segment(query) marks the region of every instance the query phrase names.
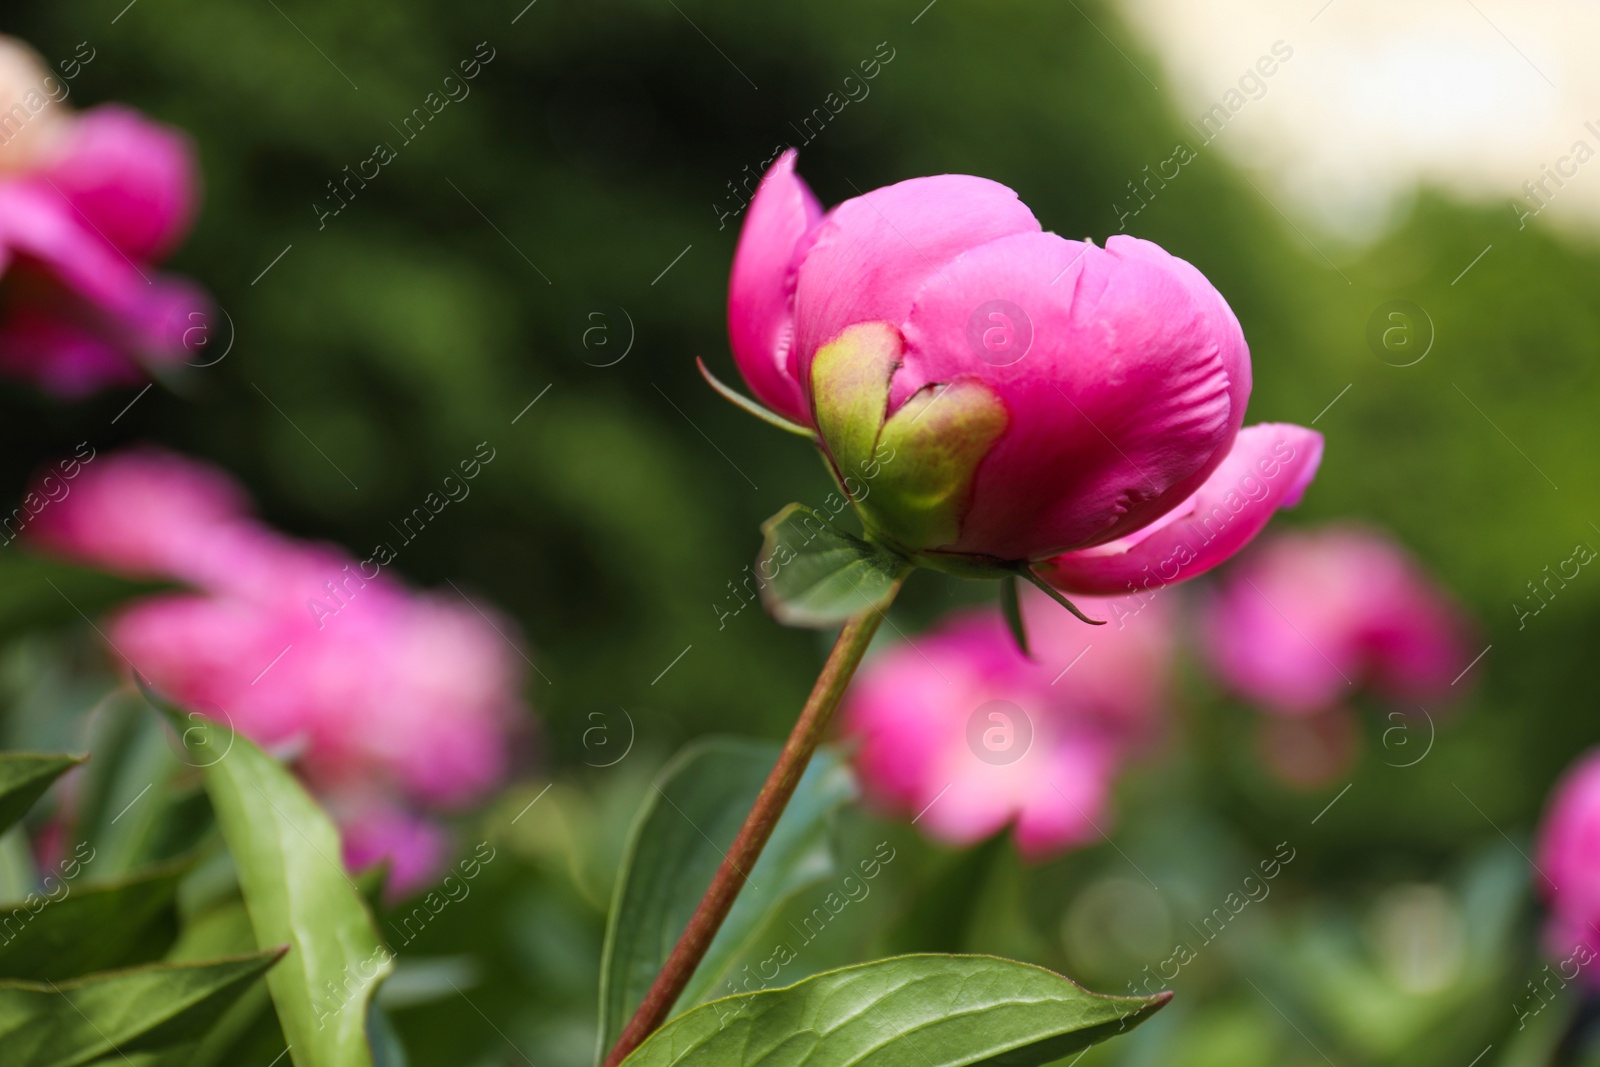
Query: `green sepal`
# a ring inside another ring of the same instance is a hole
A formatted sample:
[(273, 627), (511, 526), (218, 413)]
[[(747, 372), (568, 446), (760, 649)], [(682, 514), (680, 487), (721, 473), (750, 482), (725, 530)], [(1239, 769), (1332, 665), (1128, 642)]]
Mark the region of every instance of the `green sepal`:
[(856, 497), (845, 479), (858, 482), (871, 468), (878, 438), (885, 421), (891, 380), (902, 355), (902, 341), (898, 330), (886, 323), (868, 322), (851, 326), (817, 350), (811, 364), (810, 379), (813, 410), (824, 447), (834, 465), (836, 475), (849, 496)]
[(908, 550), (936, 549), (958, 541), (962, 517), (971, 499), (972, 482), (976, 469), (1008, 425), (1009, 416), (1001, 398), (979, 380), (963, 379), (941, 386), (929, 386), (908, 399), (883, 426), (876, 442), (877, 475), (858, 506), (868, 527)]
[(1032, 658), (1029, 648), (1018, 596), (1018, 581), (1015, 574), (1010, 574), (1000, 579), (1000, 603), (1003, 615), (1013, 638), (1019, 650), (1025, 657)]
[(770, 424), (786, 431), (816, 441), (816, 433), (808, 428), (787, 419), (723, 383), (714, 376), (702, 358), (696, 356), (696, 364), (702, 376), (715, 392), (741, 409)]
[(787, 625), (826, 629), (868, 610), (881, 610), (892, 598), (909, 564), (891, 551), (840, 530), (816, 512), (799, 504), (788, 505), (762, 525), (764, 541), (756, 572), (764, 605), (775, 618)]
[(1026, 579), (1053, 599), (1080, 620), (1091, 625), (1103, 625), (1109, 620), (1096, 620), (1089, 617), (1060, 592), (1040, 577), (1029, 566), (1023, 566), (1015, 572), (1021, 577)]

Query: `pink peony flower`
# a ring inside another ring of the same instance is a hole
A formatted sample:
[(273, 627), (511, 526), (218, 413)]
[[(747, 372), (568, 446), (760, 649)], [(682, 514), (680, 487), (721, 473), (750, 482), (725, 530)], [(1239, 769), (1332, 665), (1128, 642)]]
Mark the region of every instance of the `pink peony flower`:
[(381, 568), (379, 555), (359, 562), (337, 548), (287, 539), (250, 516), (246, 494), (221, 470), (149, 447), (85, 463), (68, 495), (45, 508), (25, 532), (32, 542), (46, 550), (124, 574), (170, 578), (193, 588), (138, 600), (114, 614), (106, 634), (115, 651), (159, 690), (264, 744), (294, 750), (298, 769), (319, 794), (347, 793), (358, 787), (406, 808), (449, 809), (481, 799), (509, 770), (508, 738), (527, 714), (519, 698), (522, 658), (498, 631), (513, 632), (513, 626), (461, 600), (411, 592)]
[(913, 819), (929, 835), (958, 845), (979, 841), (1014, 823), (1018, 849), (1034, 860), (1095, 840), (1109, 824), (1108, 798), (1115, 774), (1129, 756), (1154, 738), (1168, 690), (1173, 639), (1172, 608), (1166, 598), (1086, 602), (1086, 606), (1118, 621), (1095, 631), (1082, 626), (1039, 593), (1024, 588), (1021, 601), (1034, 659), (1021, 655), (997, 609), (977, 610), (954, 616), (926, 634), (890, 648), (868, 662), (844, 699), (843, 732), (859, 743), (857, 763), (866, 795), (880, 806)]
[[(1580, 956), (1575, 962), (1593, 965), (1600, 942), (1600, 751), (1589, 751), (1567, 770), (1550, 795), (1534, 851), (1535, 879), (1549, 910), (1545, 933), (1546, 951), (1558, 960)], [(1600, 966), (1583, 967), (1587, 986), (1600, 990)]]
[(0, 120), (5, 155), (0, 158), (0, 372), (31, 380), (60, 396), (82, 395), (108, 385), (137, 383), (151, 370), (189, 360), (206, 343), (211, 307), (203, 293), (190, 282), (158, 274), (154, 267), (188, 232), (200, 194), (193, 146), (183, 134), (119, 105), (108, 104), (74, 115), (64, 100), (40, 94), (49, 72), (16, 61), (18, 45), (0, 37), (0, 115), (16, 116), (14, 133)]
[(1466, 625), (1458, 609), (1401, 548), (1378, 532), (1352, 527), (1332, 527), (1316, 531), (1285, 534), (1251, 554), (1228, 573), (1205, 616), (1205, 634), (1212, 661), (1222, 678), (1235, 690), (1270, 711), (1284, 715), (1309, 715), (1343, 703), (1364, 686), (1400, 705), (1423, 705), (1448, 698), (1454, 681), (1471, 660)]
[[(824, 213), (795, 172), (792, 150), (775, 162), (751, 202), (733, 265), (729, 299), (729, 336), (740, 372), (761, 403), (813, 433), (872, 536), (925, 564), (961, 570), (1027, 562), (1067, 591), (1104, 594), (1191, 578), (1238, 550), (1278, 507), (1297, 503), (1320, 458), (1321, 436), (1295, 426), (1264, 426), (1239, 434), (1250, 389), (1250, 361), (1241, 329), (1224, 300), (1195, 268), (1145, 241), (1115, 235), (1104, 248), (1047, 234), (1009, 188), (958, 174), (914, 179), (853, 198)], [(1190, 544), (1190, 534), (1221, 508), (1229, 531)]]

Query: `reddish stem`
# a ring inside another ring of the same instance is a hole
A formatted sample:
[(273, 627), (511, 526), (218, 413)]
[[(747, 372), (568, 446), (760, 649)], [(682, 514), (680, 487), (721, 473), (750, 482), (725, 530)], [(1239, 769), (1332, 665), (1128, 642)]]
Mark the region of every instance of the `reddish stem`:
[(663, 1023), (690, 980), (752, 870), (825, 732), (846, 688), (884, 615), (877, 607), (850, 620), (843, 628), (779, 757), (706, 892), (653, 983), (601, 1066), (615, 1067)]

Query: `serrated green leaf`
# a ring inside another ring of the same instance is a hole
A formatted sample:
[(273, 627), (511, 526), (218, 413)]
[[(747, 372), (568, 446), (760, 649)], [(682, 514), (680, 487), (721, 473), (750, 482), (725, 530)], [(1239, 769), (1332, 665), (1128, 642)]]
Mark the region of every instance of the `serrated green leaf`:
[(59, 872), (52, 875), (43, 890), (22, 901), (0, 905), (0, 978), (58, 981), (127, 963), (130, 951), (143, 940), (153, 920), (173, 904), (179, 881), (192, 865), (188, 860), (166, 864), (114, 882), (79, 885)]
[(247, 739), (218, 724), (190, 718), (146, 690), (146, 695), (165, 713), (190, 750), (221, 755), (203, 767), (202, 774), (224, 838), (235, 861), (240, 887), (258, 945), (286, 944), (292, 948), (287, 962), (269, 975), (268, 985), (295, 1067), (373, 1067), (365, 1032), (367, 1008), (377, 983), (393, 968), (393, 954), (381, 941), (359, 889), (343, 868), (339, 835), (329, 819), (291, 774)]
[(156, 964), (122, 971), (106, 972), (63, 983), (0, 981), (0, 1044), (8, 1067), (75, 1067), (120, 1054), (157, 1050), (194, 1040), (262, 974), (283, 956), (283, 948), (242, 957), (191, 964)]
[(56, 779), (86, 758), (63, 754), (47, 754), (12, 752), (0, 752), (0, 834), (19, 820)]
[(1044, 968), (988, 956), (913, 955), (882, 960), (819, 974), (789, 987), (735, 996), (703, 1005), (668, 1022), (624, 1061), (624, 1067), (666, 1067), (691, 1063), (696, 1067), (744, 1067), (781, 1063), (786, 1067), (846, 1067), (862, 1063), (878, 1067), (963, 1067), (980, 1064), (1029, 1067), (1050, 1062), (1131, 1029), (1164, 1004), (1171, 994), (1145, 998), (1100, 996)]
[[(686, 748), (663, 770), (634, 824), (613, 898), (602, 962), (600, 1054), (609, 1049), (644, 995), (688, 921), (779, 753), (777, 744), (715, 738)], [(832, 814), (855, 795), (854, 785), (843, 759), (823, 748), (813, 759), (741, 893), (678, 1003), (690, 1006), (714, 992), (730, 967), (751, 948), (779, 906), (804, 888), (830, 875), (835, 868), (828, 838)]]
[(842, 531), (807, 507), (791, 503), (763, 524), (764, 544), (758, 567), (762, 582), (762, 599), (775, 618), (788, 625), (817, 628), (833, 627), (866, 610), (880, 608), (892, 599), (905, 565), (895, 554)]

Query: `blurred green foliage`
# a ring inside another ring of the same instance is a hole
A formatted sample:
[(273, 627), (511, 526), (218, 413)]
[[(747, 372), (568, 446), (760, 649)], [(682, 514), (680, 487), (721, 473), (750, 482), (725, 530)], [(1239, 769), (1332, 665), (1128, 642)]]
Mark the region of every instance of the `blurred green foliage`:
[[(64, 406), (10, 387), (0, 428), (0, 483), (15, 498), (34, 468), (87, 437), (98, 448), (151, 439), (221, 462), (248, 483), (271, 522), (363, 552), (482, 440), (500, 456), (465, 501), (399, 555), (410, 581), (479, 591), (517, 617), (539, 669), (528, 690), (544, 730), (526, 777), (485, 819), (512, 857), (428, 930), (417, 953), (476, 959), (475, 1014), (449, 998), (395, 1012), (417, 1065), (519, 1062), (493, 1027), (538, 1063), (581, 1063), (592, 1053), (593, 994), (605, 905), (627, 819), (653, 768), (684, 741), (711, 731), (781, 737), (821, 659), (817, 640), (748, 611), (719, 624), (717, 611), (759, 546), (758, 523), (787, 503), (821, 499), (826, 475), (807, 449), (716, 399), (693, 371), (696, 353), (731, 379), (722, 315), (737, 222), (718, 226), (729, 191), (885, 41), (894, 59), (801, 153), (801, 170), (826, 203), (919, 173), (975, 172), (1013, 186), (1049, 230), (1104, 239), (1118, 227), (1114, 201), (1182, 136), (1182, 105), (1139, 73), (1161, 69), (1102, 3), (912, 3), (540, 2), (153, 0), (8, 4), (0, 25), (57, 59), (86, 39), (99, 53), (73, 86), (77, 104), (124, 99), (195, 135), (208, 188), (196, 232), (172, 263), (213, 291), (235, 331), (228, 357), (120, 413), (131, 392)], [(967, 948), (1038, 960), (1111, 991), (1172, 951), (1150, 935), (1202, 915), (1281, 840), (1299, 850), (1272, 895), (1177, 978), (1178, 1000), (1135, 1036), (1092, 1053), (1089, 1064), (1464, 1063), (1490, 1042), (1511, 1062), (1540, 1062), (1570, 1003), (1517, 1030), (1515, 1006), (1538, 969), (1523, 852), (1549, 785), (1600, 730), (1589, 711), (1600, 584), (1582, 577), (1522, 630), (1510, 605), (1545, 565), (1600, 537), (1593, 487), (1600, 298), (1595, 251), (1490, 207), (1466, 207), (1424, 190), (1397, 229), (1372, 248), (1299, 232), (1216, 152), (1204, 152), (1133, 222), (1132, 231), (1195, 263), (1231, 301), (1252, 344), (1256, 386), (1249, 420), (1316, 421), (1329, 440), (1322, 472), (1294, 522), (1355, 518), (1393, 529), (1480, 618), (1485, 647), (1426, 760), (1397, 769), (1375, 710), (1351, 791), (1313, 824), (1334, 793), (1288, 794), (1257, 767), (1247, 712), (1193, 681), (1166, 752), (1124, 787), (1116, 841), (1031, 870), (1000, 845), (975, 866), (859, 814), (846, 823), (843, 858), (888, 834), (906, 854), (853, 924), (802, 962), (807, 972), (893, 948)], [(1402, 369), (1377, 359), (1364, 340), (1373, 311), (1396, 298), (1422, 305), (1438, 333), (1427, 359)], [(1454, 971), (1418, 978), (1392, 959), (1397, 933), (1428, 923), (1463, 932)], [(394, 130), (483, 41), (495, 58), (410, 144)], [(84, 704), (72, 681), (12, 668), (13, 741), (54, 701)], [(896, 609), (906, 631), (988, 590), (922, 573)], [(320, 228), (315, 204), (381, 141), (398, 156)], [(638, 732), (632, 756), (604, 770), (588, 730), (623, 708)], [(562, 784), (516, 827), (509, 820), (551, 778)], [(921, 925), (892, 919), (931, 900), (944, 909)]]

